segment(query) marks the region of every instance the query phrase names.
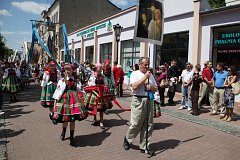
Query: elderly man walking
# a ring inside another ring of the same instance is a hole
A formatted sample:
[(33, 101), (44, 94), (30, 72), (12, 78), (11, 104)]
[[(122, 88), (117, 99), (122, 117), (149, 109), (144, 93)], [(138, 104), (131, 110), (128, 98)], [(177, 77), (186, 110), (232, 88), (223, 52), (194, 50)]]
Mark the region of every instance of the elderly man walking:
[[(149, 141), (150, 139), (152, 134), (153, 128), (153, 108), (147, 96), (149, 91), (155, 92), (159, 89), (158, 88), (157, 84), (152, 74), (148, 69), (149, 61), (149, 59), (145, 57), (141, 57), (139, 61), (139, 65), (140, 69), (138, 71), (132, 72), (130, 79), (130, 84), (132, 88), (133, 96), (133, 98), (131, 104), (131, 117), (130, 122), (131, 124), (124, 139), (124, 141), (123, 146), (125, 150), (129, 150), (130, 149), (130, 145), (139, 133), (140, 131), (140, 146), (139, 146), (141, 153), (146, 153), (151, 156), (155, 155), (155, 152), (149, 149), (149, 142), (146, 146), (146, 137), (147, 135)], [(148, 133), (148, 135), (146, 130), (147, 126), (148, 125)], [(150, 115), (147, 117), (147, 111)], [(148, 117), (148, 124), (147, 123), (147, 119)]]

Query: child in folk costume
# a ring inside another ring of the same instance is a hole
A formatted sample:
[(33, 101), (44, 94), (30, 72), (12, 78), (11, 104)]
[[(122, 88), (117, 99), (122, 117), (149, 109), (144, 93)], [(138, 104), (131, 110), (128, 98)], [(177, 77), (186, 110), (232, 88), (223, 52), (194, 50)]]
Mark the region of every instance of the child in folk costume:
[(28, 86), (28, 85), (30, 82), (30, 70), (29, 65), (25, 62), (27, 61), (23, 60), (20, 67), (21, 75), (22, 82), (23, 86), (24, 87)]
[(100, 122), (99, 126), (103, 129), (105, 129), (105, 128), (103, 124), (103, 112), (107, 110), (112, 108), (112, 105), (113, 95), (111, 94), (109, 84), (108, 86), (106, 78), (102, 73), (102, 65), (99, 63), (95, 65), (95, 69), (94, 73), (90, 76), (88, 83), (88, 87), (87, 87), (83, 89), (87, 92), (85, 100), (86, 109), (93, 111), (94, 117), (94, 124), (96, 124), (96, 109), (99, 113), (100, 117)]
[(4, 81), (3, 82), (2, 88), (3, 92), (10, 94), (11, 102), (14, 101), (19, 101), (16, 98), (16, 93), (20, 91), (20, 87), (16, 73), (15, 67), (15, 63), (13, 61), (11, 64), (10, 62), (10, 67), (5, 69), (3, 77)]
[(87, 118), (87, 112), (84, 105), (84, 92), (81, 91), (81, 82), (78, 81), (73, 75), (73, 69), (71, 65), (66, 65), (64, 69), (65, 69), (64, 78), (60, 79), (57, 85), (57, 88), (54, 93), (53, 97), (56, 101), (54, 107), (54, 111), (53, 120), (55, 120), (60, 123), (62, 123), (62, 132), (60, 137), (62, 141), (63, 140), (65, 139), (65, 135), (68, 124), (69, 121), (70, 123), (70, 145), (74, 147), (74, 139), (73, 139), (75, 127), (75, 121), (78, 120), (80, 121), (86, 118)]
[(49, 108), (50, 113), (49, 116), (51, 120), (53, 115), (54, 100), (52, 96), (53, 96), (55, 90), (56, 90), (58, 79), (59, 81), (59, 75), (57, 71), (55, 62), (50, 60), (48, 68), (44, 71), (43, 78), (41, 84), (42, 89), (41, 96), (41, 105), (45, 108)]
[(115, 87), (115, 83), (114, 76), (112, 72), (110, 64), (110, 60), (105, 60), (105, 62), (102, 68), (103, 72), (103, 75), (106, 76), (106, 80), (108, 85), (109, 85), (111, 94), (114, 95), (115, 93), (114, 94)]

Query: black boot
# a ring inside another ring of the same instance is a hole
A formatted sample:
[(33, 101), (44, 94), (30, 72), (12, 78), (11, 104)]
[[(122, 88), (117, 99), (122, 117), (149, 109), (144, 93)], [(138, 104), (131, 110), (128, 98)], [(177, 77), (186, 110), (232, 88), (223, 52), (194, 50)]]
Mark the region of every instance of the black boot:
[(63, 141), (65, 139), (65, 135), (66, 131), (67, 128), (62, 128), (62, 132), (60, 136), (60, 139)]
[(70, 130), (70, 144), (71, 146), (75, 146), (74, 137), (73, 139), (74, 134), (74, 130)]

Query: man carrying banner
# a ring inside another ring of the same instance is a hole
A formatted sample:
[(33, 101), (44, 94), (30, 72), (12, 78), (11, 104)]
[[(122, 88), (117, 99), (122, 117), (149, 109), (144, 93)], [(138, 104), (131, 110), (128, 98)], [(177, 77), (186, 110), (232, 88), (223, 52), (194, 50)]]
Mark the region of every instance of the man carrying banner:
[[(158, 89), (157, 84), (152, 74), (148, 69), (149, 61), (150, 60), (146, 57), (141, 57), (139, 61), (139, 70), (132, 73), (130, 79), (130, 84), (132, 88), (133, 96), (133, 98), (131, 104), (131, 117), (130, 122), (131, 124), (124, 139), (123, 146), (125, 150), (129, 150), (130, 149), (130, 145), (136, 137), (140, 131), (140, 145), (139, 147), (141, 151), (141, 153), (146, 153), (149, 155), (154, 156), (155, 152), (151, 150), (149, 150), (149, 143), (146, 142), (146, 135), (149, 142), (150, 139), (152, 134), (153, 128), (153, 112), (152, 108), (150, 101), (147, 96), (148, 96), (148, 92), (152, 92), (153, 93), (157, 91)], [(147, 125), (148, 129), (146, 130)], [(148, 120), (148, 125), (147, 123)]]

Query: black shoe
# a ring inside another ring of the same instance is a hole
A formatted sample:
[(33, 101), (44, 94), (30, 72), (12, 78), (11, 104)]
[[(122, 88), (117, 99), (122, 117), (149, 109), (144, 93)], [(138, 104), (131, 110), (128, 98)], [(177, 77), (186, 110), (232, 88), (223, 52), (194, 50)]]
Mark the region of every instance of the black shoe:
[(129, 150), (130, 149), (130, 145), (125, 136), (124, 139), (123, 146), (125, 150)]
[(156, 154), (154, 151), (150, 150), (146, 150), (140, 149), (140, 150), (141, 153), (145, 153), (151, 156), (155, 156)]
[(161, 104), (162, 107), (166, 106), (166, 104), (162, 103)]
[(71, 146), (75, 146), (75, 143), (73, 138), (70, 138), (70, 144)]
[(71, 146), (75, 146), (74, 137), (74, 130), (70, 130), (70, 144)]
[(60, 139), (63, 141), (65, 138), (66, 128), (63, 128), (62, 131), (61, 136), (60, 134)]
[(49, 113), (49, 117), (51, 121), (52, 120), (53, 114), (54, 113)]

